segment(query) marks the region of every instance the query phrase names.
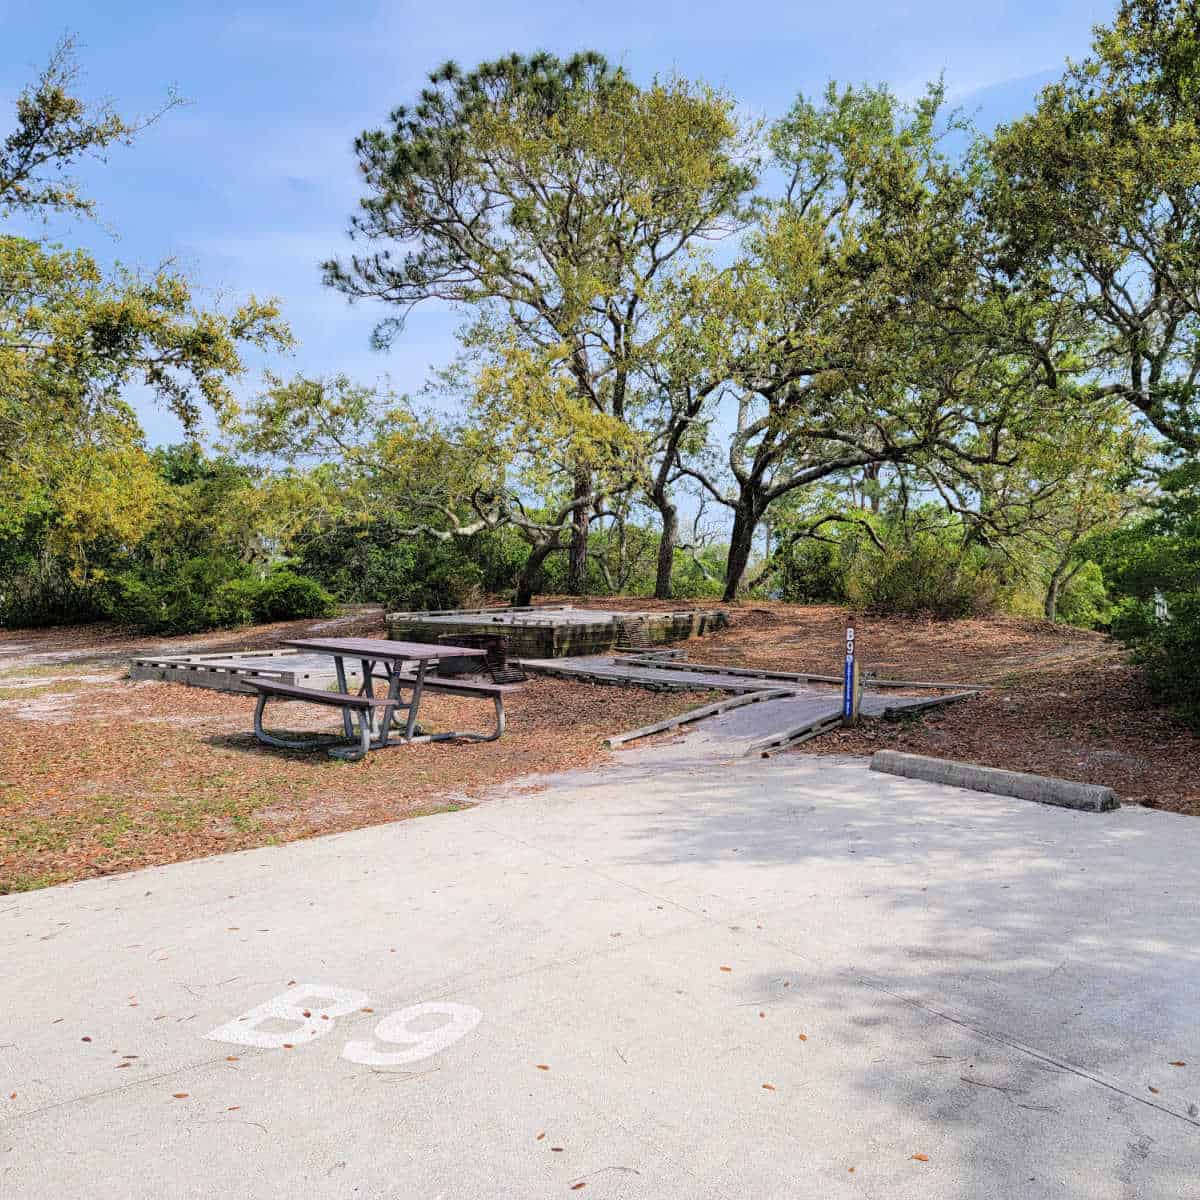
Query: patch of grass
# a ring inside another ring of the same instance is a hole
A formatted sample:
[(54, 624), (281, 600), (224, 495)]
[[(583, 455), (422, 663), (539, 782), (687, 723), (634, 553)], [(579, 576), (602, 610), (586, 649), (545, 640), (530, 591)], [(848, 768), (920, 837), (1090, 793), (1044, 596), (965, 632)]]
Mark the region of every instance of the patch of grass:
[(215, 822), (226, 821), (239, 833), (254, 833), (263, 826), (256, 815), (257, 811), (272, 802), (272, 798), (258, 792), (250, 796), (206, 795), (202, 793), (198, 795), (177, 795), (167, 804), (153, 809), (150, 814), (150, 827), (154, 832), (163, 834), (198, 833)]
[(32, 699), (51, 693), (63, 691), (64, 689), (53, 684), (35, 685), (0, 688), (0, 700), (9, 700)]
[(13, 667), (0, 670), (0, 679), (6, 679), (46, 676), (63, 676), (65, 668), (62, 664), (52, 665)]
[(67, 881), (70, 877), (70, 872), (61, 872), (25, 873), (18, 873), (6, 879), (0, 877), (0, 895), (23, 893), (49, 887)]
[(9, 825), (0, 836), (0, 840), (7, 848), (19, 851), (40, 853), (59, 852), (66, 849), (78, 831), (78, 824), (69, 818), (62, 819), (27, 818)]

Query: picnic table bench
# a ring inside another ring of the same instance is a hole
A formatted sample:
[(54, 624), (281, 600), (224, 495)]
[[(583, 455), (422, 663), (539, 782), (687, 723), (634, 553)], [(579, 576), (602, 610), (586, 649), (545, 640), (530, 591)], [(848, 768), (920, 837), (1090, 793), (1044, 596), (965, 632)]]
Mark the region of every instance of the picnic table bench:
[[(504, 696), (518, 688), (484, 681), (448, 680), (427, 677), (426, 667), (442, 658), (478, 657), (483, 666), (484, 651), (467, 647), (360, 638), (293, 639), (283, 644), (296, 648), (330, 654), (334, 659), (339, 690), (320, 690), (263, 679), (245, 680), (258, 694), (254, 720), (254, 735), (265, 744), (292, 749), (307, 749), (324, 745), (332, 756), (355, 762), (364, 757), (369, 750), (388, 746), (397, 711), (407, 713), (400, 740), (407, 742), (452, 740), (487, 741), (497, 740), (505, 730)], [(492, 732), (459, 731), (430, 734), (419, 733), (417, 721), (421, 698), (426, 691), (492, 699), (497, 719)], [(270, 700), (296, 701), (336, 708), (341, 710), (346, 744), (331, 746), (321, 739), (283, 737), (265, 730), (262, 717)], [(346, 683), (345, 658), (361, 660), (362, 681), (359, 693), (350, 692)], [(377, 680), (388, 683), (386, 695), (375, 696), (373, 684)], [(405, 663), (415, 663), (415, 671), (403, 670)], [(406, 702), (401, 694), (411, 688), (411, 696)]]

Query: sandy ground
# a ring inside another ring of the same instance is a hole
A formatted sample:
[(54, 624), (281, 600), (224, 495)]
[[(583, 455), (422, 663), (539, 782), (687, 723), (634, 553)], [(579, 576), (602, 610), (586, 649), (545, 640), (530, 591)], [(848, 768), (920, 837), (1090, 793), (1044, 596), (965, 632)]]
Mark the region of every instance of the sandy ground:
[[(471, 804), (482, 789), (498, 782), (601, 761), (603, 738), (702, 703), (702, 694), (665, 695), (545, 680), (533, 682), (509, 704), (510, 731), (499, 744), (423, 746), (373, 754), (359, 766), (336, 763), (320, 752), (286, 753), (259, 747), (250, 735), (250, 699), (176, 685), (123, 679), (127, 660), (138, 654), (268, 648), (289, 636), (382, 633), (382, 610), (360, 609), (332, 622), (295, 622), (175, 639), (149, 639), (104, 626), (0, 633), (0, 891), (16, 891), (158, 863), (301, 838)], [(1112, 785), (1125, 801), (1200, 815), (1200, 741), (1148, 698), (1115, 646), (1099, 635), (1039, 621), (993, 618), (953, 622), (861, 619), (857, 627), (864, 667), (882, 676), (992, 684), (987, 694), (918, 720), (867, 725), (818, 739), (806, 752), (863, 754), (884, 746)], [(691, 660), (832, 674), (839, 670), (845, 612), (833, 606), (731, 605), (731, 628), (687, 645)], [(485, 724), (491, 708), (474, 701), (431, 696), (422, 712), (433, 728), (464, 728)], [(291, 706), (297, 727), (333, 729), (337, 720), (328, 710)], [(596, 598), (586, 603), (609, 608), (680, 608), (692, 603)]]

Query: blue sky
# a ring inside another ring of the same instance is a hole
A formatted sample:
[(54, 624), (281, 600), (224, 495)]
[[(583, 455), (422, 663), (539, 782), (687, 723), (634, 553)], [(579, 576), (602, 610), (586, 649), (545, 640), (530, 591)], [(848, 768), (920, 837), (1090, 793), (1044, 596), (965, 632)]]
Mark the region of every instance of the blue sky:
[[(172, 85), (191, 102), (149, 129), (135, 148), (114, 153), (108, 165), (79, 172), (115, 237), (93, 225), (53, 226), (51, 233), (66, 244), (86, 246), (102, 258), (150, 268), (170, 257), (197, 282), (208, 302), (254, 293), (279, 297), (300, 343), (291, 360), (270, 363), (284, 374), (345, 372), (365, 381), (387, 376), (398, 389), (416, 391), (430, 370), (453, 354), (454, 314), (429, 308), (412, 315), (402, 340), (387, 354), (370, 350), (367, 339), (380, 313), (321, 286), (318, 262), (345, 247), (344, 229), (357, 197), (351, 140), (418, 92), (427, 72), (449, 57), (466, 66), (511, 51), (598, 49), (641, 80), (673, 71), (723, 86), (757, 114), (779, 116), (799, 91), (814, 93), (828, 80), (881, 82), (910, 97), (943, 71), (950, 96), (987, 126), (1026, 110), (1040, 86), (1088, 48), (1091, 26), (1112, 16), (1111, 0), (1015, 0), (1011, 2), (916, 0), (682, 2), (469, 0), (444, 5), (397, 0), (302, 0), (260, 5), (196, 0), (0, 0), (0, 137), (6, 129), (12, 100), (67, 31), (79, 36), (84, 94), (112, 99), (125, 114), (154, 110)], [(171, 441), (180, 435), (173, 417), (139, 404), (151, 441)]]

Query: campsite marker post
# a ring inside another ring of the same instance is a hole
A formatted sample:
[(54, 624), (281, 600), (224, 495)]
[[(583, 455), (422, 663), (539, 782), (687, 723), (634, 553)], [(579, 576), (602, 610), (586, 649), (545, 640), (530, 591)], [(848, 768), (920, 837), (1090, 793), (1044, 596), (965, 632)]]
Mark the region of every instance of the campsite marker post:
[(843, 724), (847, 726), (855, 724), (858, 719), (861, 690), (856, 650), (854, 618), (850, 616), (847, 620), (845, 644), (843, 711)]

